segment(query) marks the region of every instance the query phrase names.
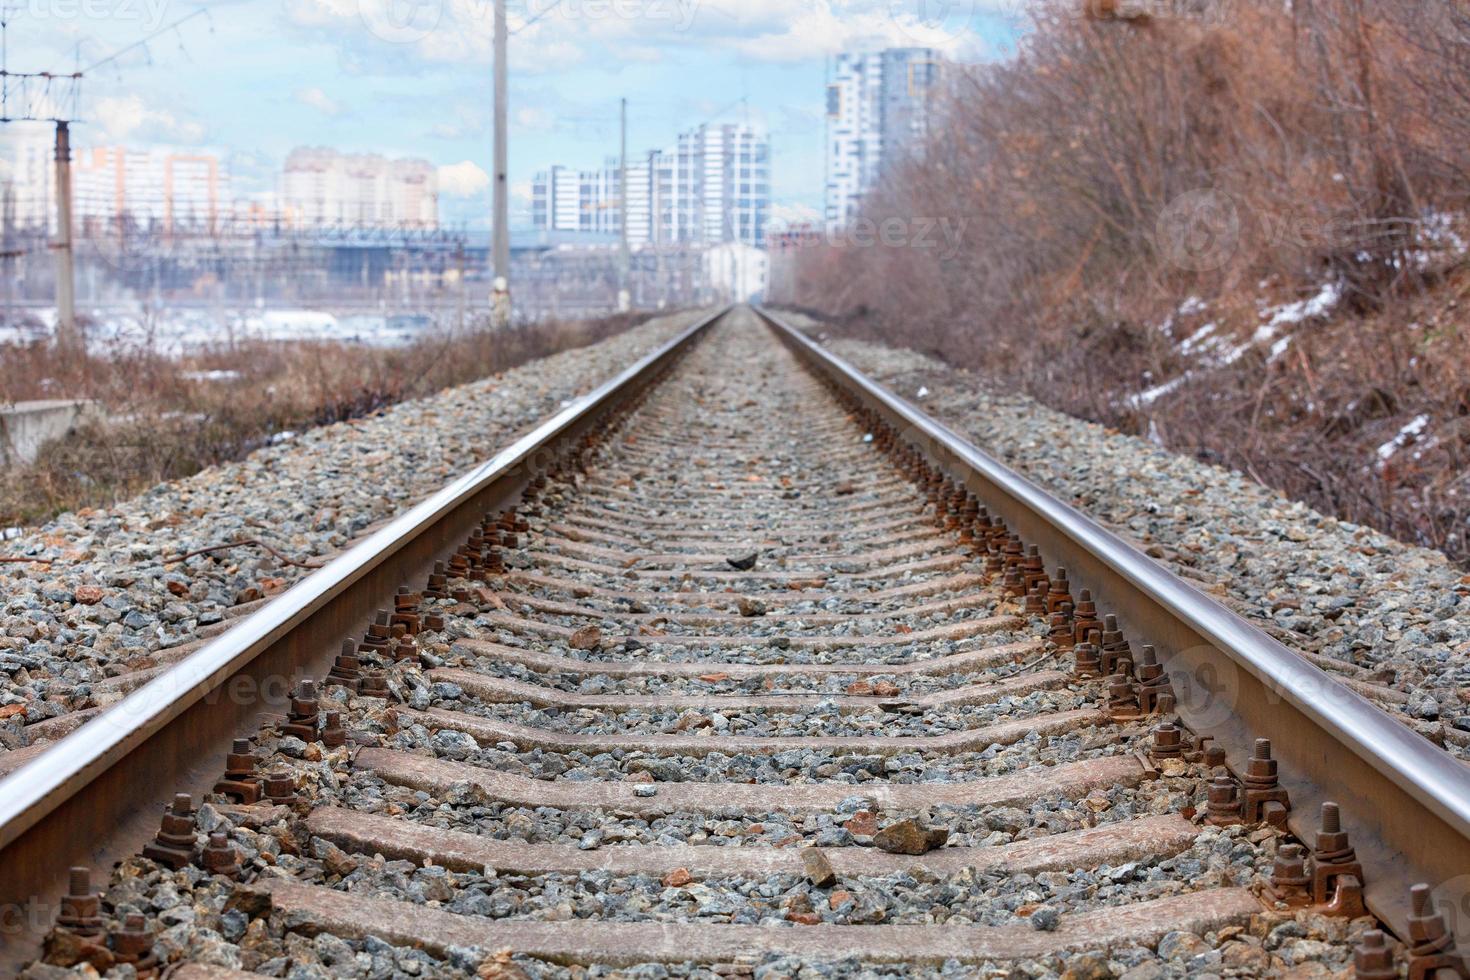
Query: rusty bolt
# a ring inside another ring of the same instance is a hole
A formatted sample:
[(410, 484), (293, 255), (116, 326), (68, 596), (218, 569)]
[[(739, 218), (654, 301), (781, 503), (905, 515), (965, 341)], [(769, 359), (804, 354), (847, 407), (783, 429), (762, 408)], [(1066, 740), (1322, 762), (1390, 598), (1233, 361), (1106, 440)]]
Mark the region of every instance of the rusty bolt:
[(1359, 888), (1364, 880), (1363, 870), (1350, 843), (1348, 835), (1341, 827), (1340, 810), (1336, 802), (1323, 802), (1321, 813), (1321, 824), (1313, 854), (1314, 861), (1313, 876), (1313, 900), (1318, 904), (1327, 904), (1337, 880), (1347, 877), (1354, 878)]
[(1271, 741), (1265, 738), (1256, 740), (1253, 756), (1249, 761), (1243, 781), (1245, 792), (1243, 811), (1245, 822), (1252, 823), (1266, 821), (1276, 825), (1283, 825), (1290, 808), (1289, 796), (1285, 788), (1279, 786), (1277, 762), (1271, 757)]
[(425, 595), (431, 598), (442, 599), (447, 597), (447, 571), (444, 562), (435, 562), (425, 590)]
[(1140, 713), (1137, 698), (1130, 680), (1127, 675), (1119, 673), (1108, 676), (1108, 712), (1116, 719), (1136, 718)]
[(1038, 587), (1042, 588), (1043, 596), (1050, 585), (1050, 581), (1045, 571), (1043, 561), (1037, 546), (1031, 545), (1028, 550), (1020, 566), (1028, 593)]
[(331, 748), (339, 747), (346, 744), (347, 734), (341, 723), (341, 714), (337, 711), (331, 711), (326, 713), (326, 723), (321, 736), (321, 740), (324, 746)]
[(308, 742), (318, 739), (319, 704), (315, 682), (308, 677), (300, 682), (296, 694), (292, 697), (288, 713), (287, 723), (280, 729), (284, 735), (294, 736)]
[(214, 832), (209, 835), (208, 843), (201, 853), (199, 865), (210, 873), (233, 879), (238, 878), (240, 874), (240, 856), (224, 832)]
[(339, 686), (354, 692), (359, 690), (361, 682), (361, 662), (357, 655), (356, 644), (350, 639), (343, 639), (339, 653), (332, 668), (324, 680), (324, 687)]
[(1063, 613), (1055, 612), (1050, 615), (1050, 627), (1047, 638), (1059, 649), (1068, 649), (1074, 647), (1070, 624)]
[(387, 683), (387, 673), (378, 669), (365, 672), (362, 682), (360, 693), (363, 697), (389, 698), (391, 693)]
[(1409, 976), (1414, 979), (1449, 975), (1463, 978), (1468, 975), (1466, 958), (1457, 953), (1455, 935), (1447, 927), (1441, 912), (1433, 907), (1430, 886), (1421, 883), (1411, 887), (1411, 912), (1408, 920), (1409, 944)]
[(1219, 775), (1214, 778), (1207, 790), (1207, 822), (1215, 826), (1227, 826), (1241, 823), (1239, 801), (1235, 782), (1227, 775)]
[(1019, 569), (1012, 568), (1004, 574), (1003, 591), (1006, 596), (1012, 598), (1021, 598), (1025, 595), (1024, 582)]
[(1124, 659), (1132, 661), (1131, 648), (1119, 626), (1115, 615), (1110, 614), (1105, 616), (1100, 645), (1102, 650), (1103, 668), (1106, 673), (1124, 672), (1121, 663)]
[(1270, 890), (1275, 900), (1291, 905), (1302, 905), (1308, 903), (1311, 880), (1306, 867), (1306, 851), (1300, 844), (1283, 844), (1276, 852), (1273, 863), (1273, 869), (1269, 877)]
[(1154, 728), (1153, 743), (1150, 753), (1151, 757), (1157, 760), (1182, 758), (1183, 752), (1183, 739), (1181, 730), (1174, 724), (1166, 722)]
[(257, 773), (258, 758), (253, 754), (249, 739), (235, 739), (227, 757), (224, 778), (215, 784), (213, 793), (227, 796), (242, 804), (248, 805), (259, 801), (263, 788)]
[(187, 794), (177, 794), (171, 806), (162, 817), (160, 830), (153, 841), (144, 847), (142, 856), (177, 871), (193, 862), (195, 854), (195, 819), (191, 797)]
[(297, 801), (295, 780), (291, 774), (283, 770), (275, 770), (265, 777), (265, 791), (266, 797), (271, 803), (289, 805), (293, 804)]
[(1141, 648), (1136, 673), (1138, 681), (1141, 708), (1148, 714), (1159, 709), (1159, 702), (1163, 696), (1168, 695), (1172, 699), (1172, 689), (1169, 679), (1162, 666), (1158, 662), (1155, 648), (1149, 644)]
[(99, 937), (104, 932), (100, 915), (100, 895), (92, 890), (90, 868), (78, 866), (70, 868), (68, 893), (61, 899), (57, 922), (59, 926), (79, 936), (86, 937)]
[(153, 953), (154, 937), (148, 928), (145, 917), (139, 913), (128, 913), (124, 919), (122, 926), (112, 933), (112, 949), (116, 960), (121, 963), (132, 964), (139, 978), (155, 976), (159, 965), (159, 958)]
[(1364, 932), (1354, 951), (1354, 977), (1358, 980), (1397, 980), (1399, 974), (1394, 962), (1394, 955), (1387, 945), (1385, 935), (1381, 930), (1373, 929)]
[(1097, 609), (1089, 589), (1082, 589), (1073, 613), (1074, 642), (1078, 643), (1087, 642), (1090, 634), (1093, 630), (1100, 630), (1103, 624), (1097, 618)]
[(1071, 604), (1070, 587), (1066, 568), (1060, 567), (1056, 570), (1056, 575), (1049, 580), (1047, 596), (1047, 610), (1050, 614), (1062, 611), (1062, 606)]
[(1100, 654), (1096, 646), (1090, 643), (1084, 642), (1076, 646), (1074, 652), (1074, 674), (1080, 678), (1093, 678), (1101, 676), (1101, 663)]

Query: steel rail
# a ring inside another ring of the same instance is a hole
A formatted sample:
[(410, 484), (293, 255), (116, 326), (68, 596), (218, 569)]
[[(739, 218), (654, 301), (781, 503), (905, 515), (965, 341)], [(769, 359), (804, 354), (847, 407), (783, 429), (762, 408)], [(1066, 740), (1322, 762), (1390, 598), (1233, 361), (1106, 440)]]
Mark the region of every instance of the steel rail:
[(1179, 695), (1179, 714), (1197, 732), (1213, 736), (1225, 749), (1231, 769), (1241, 772), (1257, 737), (1269, 737), (1292, 803), (1288, 826), (1309, 846), (1315, 843), (1322, 801), (1337, 801), (1365, 874), (1365, 902), (1401, 938), (1406, 938), (1410, 885), (1430, 883), (1462, 943), (1470, 939), (1470, 813), (1470, 769), (1299, 655), (1210, 598), (1074, 508), (1056, 498), (817, 343), (769, 310), (756, 310), (786, 344), (823, 376), (857, 397), (968, 488), (1013, 531), (1039, 547), (1049, 564), (1065, 566), (1074, 585), (1092, 589), (1101, 611), (1115, 613), (1136, 642), (1154, 643)]
[(162, 804), (179, 790), (207, 791), (220, 772), (231, 738), (255, 731), (265, 707), (284, 706), (296, 679), (323, 673), (343, 637), (358, 633), (400, 585), (420, 575), (458, 546), (487, 513), (511, 505), (532, 478), (555, 461), (555, 454), (657, 379), (728, 308), (704, 317), (590, 393), (579, 398), (501, 452), (410, 509), (337, 558), (0, 781), (0, 911), (0, 967), (35, 954), (37, 935), (49, 926), (70, 864), (102, 868), (136, 850), (157, 828)]

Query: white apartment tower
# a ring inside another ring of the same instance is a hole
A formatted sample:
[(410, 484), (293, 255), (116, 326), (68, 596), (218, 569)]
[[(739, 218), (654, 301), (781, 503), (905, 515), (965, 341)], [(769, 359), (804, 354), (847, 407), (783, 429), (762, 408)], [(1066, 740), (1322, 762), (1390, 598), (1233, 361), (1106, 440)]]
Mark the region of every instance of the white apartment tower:
[(827, 123), (825, 217), (829, 230), (841, 228), (856, 215), (864, 195), (873, 188), (887, 168), (920, 150), (928, 132), (941, 69), (941, 55), (931, 48), (896, 48), (872, 53), (844, 53), (837, 56), (827, 91)]
[[(628, 200), (629, 242), (631, 247), (737, 243), (762, 246), (770, 207), (770, 156), (768, 139), (740, 123), (699, 127), (679, 135), (675, 148), (651, 152), (628, 165)], [(533, 180), (532, 219), (537, 229), (620, 233), (620, 178), (618, 162), (611, 160), (599, 171), (576, 172), (557, 166), (537, 174)]]

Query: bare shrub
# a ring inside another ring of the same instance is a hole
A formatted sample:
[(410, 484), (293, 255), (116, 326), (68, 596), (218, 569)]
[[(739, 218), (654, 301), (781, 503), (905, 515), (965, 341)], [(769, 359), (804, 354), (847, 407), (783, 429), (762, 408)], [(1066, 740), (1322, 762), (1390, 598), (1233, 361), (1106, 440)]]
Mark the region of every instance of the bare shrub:
[[(826, 318), (852, 334), (923, 349), (1024, 390), (1050, 404), (1249, 471), (1264, 481), (1333, 511), (1467, 557), (1461, 498), (1462, 423), (1455, 399), (1470, 377), (1447, 298), (1461, 288), (1466, 257), (1445, 249), (1444, 224), (1464, 218), (1470, 185), (1470, 14), (1458, 0), (1322, 0), (1284, 5), (1260, 0), (1220, 0), (1191, 15), (1127, 22), (1085, 19), (1073, 3), (1042, 5), (1013, 59), (955, 72), (940, 124), (922, 154), (895, 171), (864, 202), (866, 220), (945, 218), (964, 224), (960, 248), (948, 250), (825, 244), (796, 250), (785, 302)], [(1273, 361), (1264, 350), (1203, 370), (1180, 350), (1181, 331), (1201, 327), (1180, 311), (1204, 307), (1219, 334), (1246, 344), (1261, 324), (1261, 307), (1314, 296), (1326, 283), (1338, 289), (1338, 322), (1303, 324), (1291, 352)], [(1417, 414), (1431, 414), (1439, 435), (1414, 466), (1379, 466), (1374, 450)], [(1190, 371), (1189, 384), (1143, 405), (1129, 396)], [(1380, 418), (1360, 418), (1363, 397), (1378, 390), (1392, 393), (1393, 410)], [(1439, 332), (1404, 327), (1433, 319)]]
[[(240, 458), (276, 435), (363, 416), (395, 403), (488, 376), (554, 353), (599, 342), (640, 322), (638, 317), (624, 315), (593, 321), (551, 321), (505, 331), (473, 330), (460, 335), (431, 335), (409, 347), (383, 348), (315, 342), (247, 342), (227, 348), (200, 351), (180, 360), (128, 349), (80, 357), (64, 355), (49, 343), (6, 348), (0, 359), (0, 403), (65, 396), (92, 398), (104, 405), (107, 420), (83, 425), (65, 439), (46, 445), (33, 466), (14, 469), (0, 478), (0, 525), (34, 524), (67, 509), (106, 505), (160, 482), (188, 476), (210, 465)], [(236, 372), (226, 380), (190, 380), (211, 371)]]

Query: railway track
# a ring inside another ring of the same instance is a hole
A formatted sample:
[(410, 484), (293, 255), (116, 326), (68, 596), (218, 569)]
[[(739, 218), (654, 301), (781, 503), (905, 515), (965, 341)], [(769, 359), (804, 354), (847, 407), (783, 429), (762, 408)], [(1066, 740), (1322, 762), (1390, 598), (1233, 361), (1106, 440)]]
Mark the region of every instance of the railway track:
[(1358, 976), (1466, 975), (1455, 944), (1470, 912), (1470, 780), (1461, 766), (1351, 692), (785, 327), (743, 308), (710, 318), (177, 664), (138, 680), (136, 691), (0, 781), (7, 963), (45, 977), (49, 964), (181, 977), (555, 975), (592, 966), (782, 976), (806, 962), (909, 971), (969, 968), (1089, 976), (1356, 970)]

